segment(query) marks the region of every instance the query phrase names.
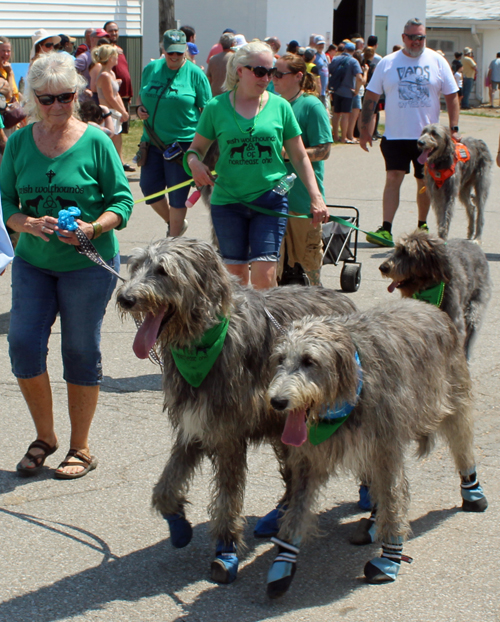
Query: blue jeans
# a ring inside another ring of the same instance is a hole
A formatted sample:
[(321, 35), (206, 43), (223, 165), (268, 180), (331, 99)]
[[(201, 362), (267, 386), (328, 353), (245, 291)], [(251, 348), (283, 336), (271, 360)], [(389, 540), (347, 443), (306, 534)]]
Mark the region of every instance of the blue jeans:
[[(8, 342), (13, 374), (19, 379), (29, 379), (45, 373), (49, 337), (58, 312), (61, 320), (61, 346), (65, 381), (75, 385), (94, 386), (101, 383), (102, 375), (100, 344), (102, 323), (106, 308), (117, 282), (116, 277), (98, 265), (83, 269), (66, 272), (58, 272), (37, 268), (16, 255), (12, 268), (12, 306)], [(118, 272), (121, 259), (118, 255), (107, 263)]]
[[(239, 203), (220, 205), (211, 204), (211, 212), (213, 224), (223, 259), (226, 264), (246, 264), (253, 261), (268, 261), (277, 262), (282, 241), (286, 230), (287, 218), (270, 216), (258, 212)], [(288, 213), (288, 199), (270, 190), (251, 203), (279, 213)]]
[[(183, 167), (175, 161), (168, 161), (164, 159), (162, 151), (153, 145), (150, 145), (146, 163), (141, 169), (140, 182), (140, 186), (144, 196), (148, 196), (174, 186), (190, 179)], [(188, 185), (169, 194), (168, 199), (170, 206), (174, 208), (184, 208), (191, 187)], [(161, 200), (165, 195), (160, 196), (147, 200), (146, 204), (154, 203)], [(179, 143), (185, 152), (188, 149), (191, 143), (189, 142)]]
[(465, 109), (470, 107), (469, 100), (470, 95), (474, 84), (474, 78), (467, 78), (463, 77), (463, 93), (462, 108)]

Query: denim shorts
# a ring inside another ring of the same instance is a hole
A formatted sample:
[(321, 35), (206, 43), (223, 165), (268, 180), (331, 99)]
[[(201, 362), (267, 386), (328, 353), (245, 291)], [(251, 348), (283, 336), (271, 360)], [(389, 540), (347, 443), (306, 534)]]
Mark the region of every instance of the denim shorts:
[[(223, 259), (226, 264), (244, 264), (255, 261), (266, 261), (277, 262), (282, 241), (286, 230), (287, 218), (270, 216), (258, 212), (239, 203), (220, 205), (211, 204), (211, 212), (213, 224)], [(288, 213), (288, 202), (286, 196), (281, 196), (272, 190), (265, 193), (251, 203), (279, 213)]]
[[(153, 145), (150, 145), (148, 152), (147, 160), (145, 165), (141, 167), (140, 186), (144, 196), (148, 196), (191, 179), (186, 173), (182, 165), (174, 161), (168, 161), (163, 158), (163, 152)], [(169, 194), (168, 199), (170, 206), (176, 208), (184, 208), (191, 187), (188, 185)], [(163, 194), (153, 199), (147, 200), (145, 204), (152, 204), (162, 199), (165, 195)], [(188, 141), (179, 143), (184, 151), (188, 149), (191, 143)]]
[[(58, 312), (61, 320), (61, 345), (65, 382), (83, 386), (94, 386), (101, 383), (102, 375), (100, 344), (102, 323), (106, 308), (117, 282), (117, 277), (99, 266), (65, 272), (59, 272), (37, 268), (16, 255), (12, 268), (12, 306), (8, 342), (13, 374), (18, 378), (29, 379), (43, 374), (46, 370), (49, 337)], [(107, 263), (117, 271), (121, 262), (118, 255)]]

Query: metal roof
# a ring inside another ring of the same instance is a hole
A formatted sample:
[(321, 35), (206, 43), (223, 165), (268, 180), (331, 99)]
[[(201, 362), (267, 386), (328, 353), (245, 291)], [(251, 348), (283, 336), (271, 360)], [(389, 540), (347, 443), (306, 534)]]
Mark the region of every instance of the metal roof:
[(500, 0), (462, 0), (427, 0), (426, 17), (427, 21), (436, 19), (463, 20), (468, 22), (475, 21), (495, 20), (500, 21)]

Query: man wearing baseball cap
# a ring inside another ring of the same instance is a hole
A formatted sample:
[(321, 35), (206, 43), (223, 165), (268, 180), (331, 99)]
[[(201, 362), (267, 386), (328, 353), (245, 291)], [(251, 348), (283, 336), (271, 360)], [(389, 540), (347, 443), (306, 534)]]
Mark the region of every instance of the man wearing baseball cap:
[(321, 84), (321, 90), (320, 99), (326, 107), (326, 92), (328, 81), (329, 72), (328, 71), (328, 59), (324, 53), (326, 42), (325, 38), (321, 35), (316, 35), (314, 39), (314, 48), (317, 50), (314, 62), (318, 68)]
[(66, 52), (72, 56), (74, 49), (74, 43), (76, 42), (76, 38), (63, 34), (59, 34), (60, 41), (57, 47), (58, 50)]

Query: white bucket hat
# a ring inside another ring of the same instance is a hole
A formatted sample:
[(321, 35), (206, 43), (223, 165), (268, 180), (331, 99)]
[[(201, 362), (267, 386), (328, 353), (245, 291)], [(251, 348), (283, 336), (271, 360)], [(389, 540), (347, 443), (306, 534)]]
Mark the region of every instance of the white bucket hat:
[(45, 29), (39, 29), (31, 36), (32, 42), (32, 46), (30, 54), (30, 61), (35, 55), (36, 45), (42, 41), (50, 38), (54, 40), (55, 45), (59, 43), (61, 39), (58, 35), (52, 35), (48, 33)]

